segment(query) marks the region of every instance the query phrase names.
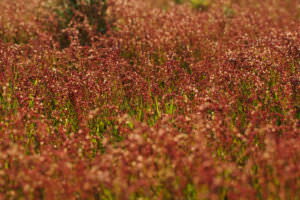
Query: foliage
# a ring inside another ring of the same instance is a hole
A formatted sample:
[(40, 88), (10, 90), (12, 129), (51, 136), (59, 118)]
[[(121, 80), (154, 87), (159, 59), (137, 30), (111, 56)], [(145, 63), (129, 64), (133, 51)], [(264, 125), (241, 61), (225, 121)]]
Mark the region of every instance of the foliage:
[(124, 200), (139, 199), (300, 199), (300, 193), (300, 50), (299, 1), (259, 0), (190, 1), (158, 0), (145, 1), (139, 0), (90, 1), (68, 0), (17, 0), (13, 1), (3, 0), (0, 4), (1, 15), (0, 20), (0, 199), (120, 199)]

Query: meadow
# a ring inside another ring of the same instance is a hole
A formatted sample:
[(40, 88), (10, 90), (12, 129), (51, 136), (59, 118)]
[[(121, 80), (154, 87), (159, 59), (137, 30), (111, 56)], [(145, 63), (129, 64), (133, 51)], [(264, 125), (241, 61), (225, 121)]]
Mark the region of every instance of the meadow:
[(0, 199), (9, 200), (211, 200), (300, 200), (300, 0), (12, 0), (0, 0)]

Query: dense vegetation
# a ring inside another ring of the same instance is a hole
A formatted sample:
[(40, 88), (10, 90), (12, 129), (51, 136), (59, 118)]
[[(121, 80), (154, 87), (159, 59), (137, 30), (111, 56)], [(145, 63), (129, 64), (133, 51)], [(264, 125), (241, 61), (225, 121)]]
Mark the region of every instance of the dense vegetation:
[(293, 200), (300, 199), (300, 1), (294, 0), (116, 0), (0, 0), (0, 199), (41, 199), (54, 200), (58, 199), (145, 200), (177, 200), (228, 199)]

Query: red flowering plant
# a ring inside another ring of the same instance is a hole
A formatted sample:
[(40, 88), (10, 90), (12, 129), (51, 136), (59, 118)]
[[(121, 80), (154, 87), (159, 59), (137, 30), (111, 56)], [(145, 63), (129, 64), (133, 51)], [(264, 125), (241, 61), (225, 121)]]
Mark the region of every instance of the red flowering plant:
[(83, 0), (11, 1), (3, 0), (0, 4), (0, 98), (0, 199), (192, 199), (296, 199), (300, 197), (300, 151), (299, 147), (300, 111), (300, 3), (296, 0), (284, 1), (274, 0), (258, 1), (238, 0), (207, 1), (197, 0), (186, 1), (160, 0), (142, 1), (138, 0), (92, 1)]

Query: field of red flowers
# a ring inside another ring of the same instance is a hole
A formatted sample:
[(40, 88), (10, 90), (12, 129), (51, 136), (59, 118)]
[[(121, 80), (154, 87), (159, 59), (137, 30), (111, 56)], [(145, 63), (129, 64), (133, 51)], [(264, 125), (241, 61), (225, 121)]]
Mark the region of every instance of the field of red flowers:
[(300, 200), (300, 0), (12, 0), (0, 0), (0, 199), (9, 200), (72, 200), (246, 200), (250, 199), (267, 200)]

